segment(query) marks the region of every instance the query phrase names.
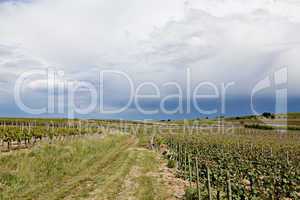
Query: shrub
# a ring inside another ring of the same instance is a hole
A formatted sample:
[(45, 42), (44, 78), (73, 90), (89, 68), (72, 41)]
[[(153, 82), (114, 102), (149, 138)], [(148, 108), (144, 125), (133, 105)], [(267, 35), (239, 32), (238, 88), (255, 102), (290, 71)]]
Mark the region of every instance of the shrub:
[(188, 187), (185, 191), (184, 198), (186, 200), (198, 200), (198, 198), (197, 189), (189, 187), (189, 189)]
[(262, 115), (263, 117), (268, 118), (275, 119), (275, 115), (271, 113), (267, 112), (264, 112)]
[(255, 124), (247, 125), (247, 124), (243, 127), (248, 128), (255, 129), (270, 130), (274, 130), (275, 128), (271, 126), (265, 125)]
[(176, 164), (176, 161), (174, 160), (168, 160), (167, 167), (170, 168), (175, 168)]
[(300, 127), (292, 127), (290, 126), (286, 129), (293, 131), (300, 131)]

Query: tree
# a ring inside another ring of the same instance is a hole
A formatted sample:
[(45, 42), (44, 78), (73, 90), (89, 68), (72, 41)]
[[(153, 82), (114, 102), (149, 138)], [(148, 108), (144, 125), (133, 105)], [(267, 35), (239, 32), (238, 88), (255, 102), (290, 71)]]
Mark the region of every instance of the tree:
[(263, 117), (268, 118), (275, 118), (274, 115), (274, 114), (268, 112), (264, 112), (262, 115)]

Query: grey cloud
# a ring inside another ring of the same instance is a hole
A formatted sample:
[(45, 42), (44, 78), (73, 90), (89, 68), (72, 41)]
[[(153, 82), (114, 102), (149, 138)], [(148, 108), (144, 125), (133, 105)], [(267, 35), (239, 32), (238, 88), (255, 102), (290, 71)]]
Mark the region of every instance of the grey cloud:
[[(217, 83), (232, 81), (236, 81), (235, 95), (243, 95), (250, 90), (254, 84), (279, 67), (287, 65), (292, 73), (290, 80), (292, 91), (296, 94), (297, 86), (299, 82), (296, 76), (299, 72), (299, 37), (300, 31), (299, 2), (290, 0), (272, 2), (265, 0), (242, 1), (216, 0), (191, 0), (184, 6), (184, 0), (154, 1), (146, 1), (134, 0), (124, 3), (117, 1), (98, 1), (44, 0), (23, 6), (11, 7), (7, 5), (0, 7), (0, 22), (3, 35), (0, 39), (0, 44), (19, 44), (17, 45), (0, 45), (0, 80), (12, 87), (15, 76), (26, 70), (51, 66), (65, 71), (66, 79), (86, 80), (98, 85), (98, 71), (105, 69), (121, 70), (127, 73), (136, 84), (145, 81), (152, 81), (160, 85), (168, 81), (176, 81), (185, 87), (184, 69), (190, 68), (192, 72), (193, 86), (201, 81), (207, 80)], [(107, 91), (112, 91), (107, 96), (107, 102), (113, 104), (126, 100), (126, 86), (122, 80), (114, 78), (105, 80)]]

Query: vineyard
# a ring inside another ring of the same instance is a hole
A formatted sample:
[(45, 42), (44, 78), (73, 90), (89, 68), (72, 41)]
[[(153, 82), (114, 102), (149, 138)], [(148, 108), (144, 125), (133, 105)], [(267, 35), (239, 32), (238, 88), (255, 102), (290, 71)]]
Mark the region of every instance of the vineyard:
[(159, 146), (167, 146), (168, 151), (165, 156), (169, 159), (169, 163), (176, 163), (179, 176), (190, 182), (190, 199), (248, 199), (300, 199), (300, 137), (299, 133), (285, 133), (281, 134), (273, 132), (259, 131), (255, 130), (252, 134), (247, 133), (245, 129), (238, 129), (236, 134), (227, 135), (198, 133), (194, 134), (171, 133), (159, 135), (156, 139)]
[[(87, 155), (91, 147), (95, 155), (99, 153), (110, 155), (111, 149), (127, 156), (126, 152), (122, 152), (114, 143), (108, 144), (106, 151), (97, 152), (99, 139), (110, 131), (116, 133), (108, 141), (113, 142), (116, 137), (120, 144), (124, 144), (132, 154), (150, 155), (148, 163), (154, 162), (159, 163), (153, 151), (148, 152), (144, 149), (159, 150), (166, 162), (169, 168), (174, 168), (174, 173), (178, 179), (184, 181), (186, 185), (183, 198), (187, 200), (212, 199), (241, 200), (255, 199), (286, 200), (295, 200), (300, 198), (300, 135), (298, 129), (276, 129), (269, 126), (245, 124), (236, 123), (231, 128), (229, 123), (222, 125), (227, 131), (220, 128), (220, 122), (210, 120), (208, 126), (194, 126), (194, 123), (185, 124), (180, 122), (154, 122), (148, 123), (124, 121), (100, 120), (28, 119), (0, 119), (0, 148), (2, 152), (15, 152), (12, 156), (4, 154), (0, 159), (3, 171), (0, 175), (0, 191), (4, 191), (7, 197), (11, 198), (13, 194), (22, 196), (17, 185), (12, 188), (9, 186), (15, 184), (15, 179), (27, 180), (19, 183), (24, 187), (21, 191), (27, 191), (24, 183), (29, 184), (32, 176), (36, 176), (48, 160), (54, 160), (55, 163), (48, 163), (46, 168), (50, 167), (55, 169), (64, 170), (63, 173), (59, 171), (51, 173), (68, 174), (68, 165), (64, 162), (65, 158), (74, 162), (74, 166), (79, 165), (81, 159), (89, 158), (89, 162), (93, 162), (94, 155)], [(40, 156), (46, 156), (41, 161), (36, 157), (31, 157), (32, 153), (26, 154), (18, 153), (18, 149), (28, 148), (30, 152), (40, 151), (39, 149), (49, 150), (55, 147), (60, 152), (62, 161), (56, 163), (56, 155), (49, 152)], [(22, 171), (14, 171), (15, 167), (23, 169), (29, 159), (36, 159), (36, 167), (31, 165), (36, 171), (23, 175)], [(16, 158), (21, 161), (25, 157), (22, 165), (15, 163)], [(81, 153), (69, 155), (70, 148), (76, 148), (71, 151)], [(7, 160), (11, 160), (13, 168), (7, 166)], [(33, 196), (28, 192), (28, 198), (38, 199), (37, 196)], [(53, 185), (51, 190), (55, 191), (55, 180), (51, 180)], [(121, 132), (128, 136), (122, 138), (118, 136)], [(43, 173), (45, 183), (50, 178)], [(133, 170), (137, 167), (132, 164), (136, 161), (130, 161)], [(61, 190), (58, 195), (68, 195)], [(75, 182), (73, 183), (82, 187), (88, 187)], [(39, 183), (38, 177), (32, 187)], [(97, 161), (101, 164), (102, 160), (99, 156)], [(108, 158), (105, 165), (110, 166)], [(144, 187), (148, 187), (146, 183), (141, 183)], [(159, 182), (151, 177), (152, 182)], [(134, 159), (141, 159), (139, 155)], [(109, 171), (104, 172), (109, 176)], [(42, 144), (34, 148), (36, 144)], [(123, 164), (120, 157), (120, 165)], [(82, 166), (82, 170), (88, 166)], [(10, 195), (10, 189), (14, 189)], [(53, 157), (47, 158), (48, 154)], [(157, 165), (155, 171), (159, 170)], [(125, 177), (116, 177), (120, 179)], [(89, 175), (86, 180), (90, 179)], [(81, 172), (77, 171), (73, 174)]]
[(36, 120), (24, 119), (2, 119), (0, 122), (0, 138), (1, 146), (0, 150), (4, 151), (8, 151), (22, 148), (26, 148), (31, 146), (37, 142), (42, 140), (46, 140), (50, 143), (56, 140), (63, 140), (67, 138), (73, 138), (79, 136), (89, 135), (94, 134), (100, 134), (104, 131), (105, 127), (96, 125), (89, 122), (84, 122), (76, 120), (48, 120), (40, 119)]
[[(127, 121), (111, 120), (84, 120), (50, 119), (8, 119), (2, 118), (0, 121), (0, 151), (7, 151), (24, 148), (30, 147), (37, 142), (42, 140), (46, 140), (50, 143), (57, 140), (62, 140), (75, 137), (89, 135), (113, 132), (120, 131), (129, 133), (138, 132), (140, 128), (140, 126), (144, 126), (144, 124), (136, 122)], [(149, 125), (147, 122), (146, 126), (151, 126), (151, 122)]]

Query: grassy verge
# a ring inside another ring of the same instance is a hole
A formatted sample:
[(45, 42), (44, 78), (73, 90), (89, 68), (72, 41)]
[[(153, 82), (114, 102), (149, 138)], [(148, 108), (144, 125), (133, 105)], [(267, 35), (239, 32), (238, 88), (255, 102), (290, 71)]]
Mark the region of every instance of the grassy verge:
[(139, 147), (137, 139), (130, 136), (108, 136), (104, 139), (96, 138), (84, 138), (51, 144), (41, 144), (29, 150), (12, 152), (4, 154), (0, 154), (0, 199), (39, 199), (44, 200), (51, 199), (127, 199), (131, 198), (136, 199), (164, 199), (164, 190), (162, 184), (158, 180), (156, 175), (159, 163), (154, 152)]
[(277, 127), (269, 125), (257, 124), (252, 124), (250, 125), (245, 125), (245, 128), (255, 129), (268, 130), (285, 130), (296, 131), (300, 131), (300, 127), (290, 126), (286, 127), (282, 126), (275, 126)]
[(148, 151), (141, 151), (138, 160), (138, 167), (139, 165), (141, 171), (141, 175), (140, 176), (136, 178), (138, 185), (135, 196), (139, 199), (148, 200), (157, 199), (161, 200), (166, 199), (166, 192), (162, 186), (163, 183), (158, 181), (162, 179), (160, 179), (158, 170), (159, 166), (158, 159), (157, 161), (157, 156), (155, 153)]
[(79, 184), (81, 188), (86, 184), (95, 181), (92, 175), (96, 174), (99, 169), (102, 169), (119, 156), (119, 152), (129, 147), (133, 142), (131, 139), (124, 136), (117, 136), (113, 137), (108, 137), (104, 139), (78, 139), (71, 141), (49, 145), (50, 144), (43, 144), (27, 151), (15, 152), (8, 154), (4, 154), (0, 156), (0, 199), (57, 199), (62, 198), (72, 192)]

